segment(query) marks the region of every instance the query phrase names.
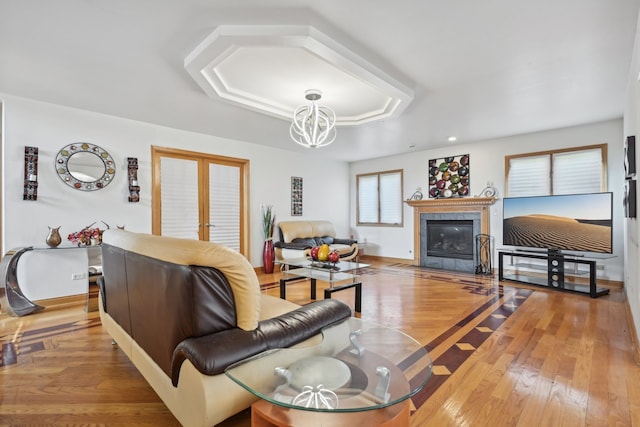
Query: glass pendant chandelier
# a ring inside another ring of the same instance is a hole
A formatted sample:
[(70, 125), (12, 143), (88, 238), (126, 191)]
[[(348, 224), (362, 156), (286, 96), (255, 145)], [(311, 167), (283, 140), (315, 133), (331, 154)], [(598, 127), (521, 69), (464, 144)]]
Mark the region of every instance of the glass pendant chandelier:
[(323, 96), (319, 90), (312, 89), (305, 92), (305, 98), (312, 103), (309, 105), (303, 105), (297, 108), (294, 113), (290, 131), (291, 138), (297, 143), (303, 146), (310, 148), (324, 147), (332, 143), (336, 139), (335, 118), (335, 113), (329, 108), (325, 106), (319, 106), (316, 102)]

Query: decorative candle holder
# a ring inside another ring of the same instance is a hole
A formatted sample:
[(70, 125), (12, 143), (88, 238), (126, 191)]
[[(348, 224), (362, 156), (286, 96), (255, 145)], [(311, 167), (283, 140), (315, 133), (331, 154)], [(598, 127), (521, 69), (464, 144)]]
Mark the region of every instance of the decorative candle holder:
[(128, 200), (130, 202), (139, 202), (140, 200), (139, 191), (140, 193), (140, 187), (138, 181), (137, 175), (138, 165), (138, 158), (129, 157), (127, 158), (128, 166), (128, 174), (129, 190), (130, 194)]
[(23, 200), (33, 201), (37, 200), (37, 190), (38, 184), (37, 180), (38, 168), (38, 147), (33, 147), (25, 146), (24, 180), (24, 185)]

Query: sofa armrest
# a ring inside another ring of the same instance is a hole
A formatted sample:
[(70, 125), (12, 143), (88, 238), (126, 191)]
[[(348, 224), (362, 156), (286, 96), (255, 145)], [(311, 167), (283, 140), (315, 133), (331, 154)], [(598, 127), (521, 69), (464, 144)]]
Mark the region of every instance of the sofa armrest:
[(337, 300), (329, 299), (314, 302), (274, 318), (261, 321), (257, 329), (250, 331), (235, 328), (200, 337), (189, 338), (179, 343), (173, 353), (172, 362), (172, 382), (175, 387), (178, 383), (181, 364), (188, 358), (198, 371), (205, 375), (215, 375), (223, 373), (226, 368), (232, 364), (270, 349), (283, 348), (289, 347), (317, 335), (324, 328), (341, 321), (351, 316), (351, 310), (349, 306)]
[(96, 282), (99, 288), (99, 291), (101, 296), (103, 307), (104, 312), (107, 312), (107, 303), (106, 298), (105, 285), (104, 276), (99, 276), (101, 277), (98, 277)]
[(335, 238), (333, 241), (333, 243), (338, 244), (351, 245), (359, 243), (356, 241), (358, 240), (350, 239), (343, 239)]

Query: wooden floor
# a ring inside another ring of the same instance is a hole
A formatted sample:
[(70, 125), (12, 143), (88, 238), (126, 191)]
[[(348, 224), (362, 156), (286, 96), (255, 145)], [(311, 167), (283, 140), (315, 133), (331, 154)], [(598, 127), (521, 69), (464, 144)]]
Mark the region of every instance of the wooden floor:
[[(363, 275), (362, 319), (402, 330), (415, 338), (427, 348), (434, 362), (434, 375), (425, 388), (412, 399), (411, 426), (640, 426), (640, 368), (634, 361), (624, 294), (620, 289), (613, 289), (610, 295), (595, 299), (586, 296), (498, 282), (495, 278), (422, 269), (399, 264), (374, 263)], [(0, 368), (0, 426), (178, 426), (177, 422), (137, 371), (102, 329), (97, 312), (85, 313), (83, 299), (73, 302), (48, 306), (43, 312), (19, 318), (0, 315), (0, 344), (15, 346), (17, 353), (17, 362)], [(310, 302), (308, 281), (288, 284), (287, 299), (302, 304)], [(250, 425), (249, 412), (245, 411), (219, 425), (223, 427), (244, 427)], [(276, 295), (278, 274), (261, 276), (265, 292)], [(353, 307), (353, 289), (333, 294)]]

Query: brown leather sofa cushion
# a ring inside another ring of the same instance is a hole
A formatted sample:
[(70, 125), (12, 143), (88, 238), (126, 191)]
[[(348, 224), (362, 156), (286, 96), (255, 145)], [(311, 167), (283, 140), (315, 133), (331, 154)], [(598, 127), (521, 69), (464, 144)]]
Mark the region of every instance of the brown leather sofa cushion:
[[(256, 329), (260, 316), (260, 285), (254, 269), (247, 259), (236, 251), (218, 244), (202, 241), (129, 232), (124, 230), (108, 229), (103, 234), (103, 244), (108, 244), (135, 253), (171, 263), (186, 266), (196, 265), (206, 267), (212, 267), (222, 272), (232, 289), (236, 303), (235, 308), (238, 327), (247, 330)], [(103, 270), (104, 274), (107, 278), (112, 273)]]
[(303, 341), (319, 333), (324, 328), (341, 321), (351, 316), (351, 309), (345, 304), (337, 300), (328, 299), (314, 302), (277, 317), (261, 321), (257, 329), (253, 331), (246, 331), (236, 328), (197, 338), (190, 338), (183, 341), (178, 345), (173, 355), (171, 379), (174, 385), (178, 384), (180, 368), (185, 359), (190, 360), (196, 369), (205, 375), (214, 375), (223, 373), (226, 368), (232, 364), (270, 349), (286, 348)]

